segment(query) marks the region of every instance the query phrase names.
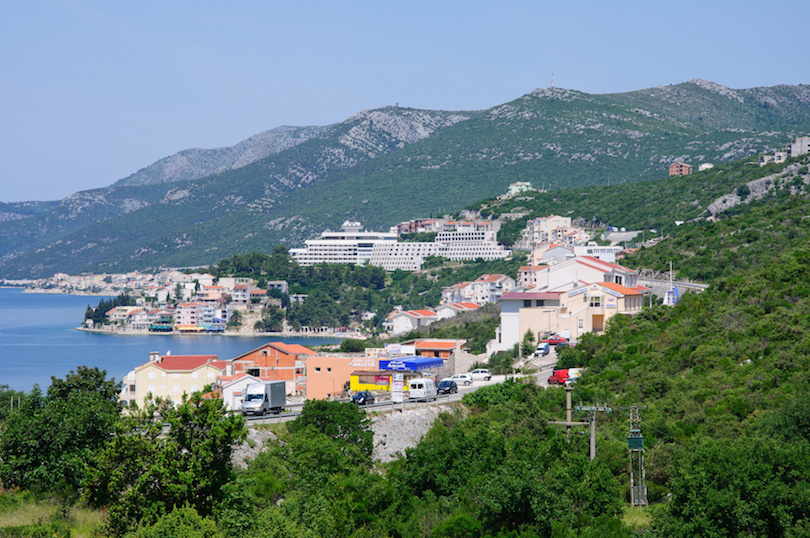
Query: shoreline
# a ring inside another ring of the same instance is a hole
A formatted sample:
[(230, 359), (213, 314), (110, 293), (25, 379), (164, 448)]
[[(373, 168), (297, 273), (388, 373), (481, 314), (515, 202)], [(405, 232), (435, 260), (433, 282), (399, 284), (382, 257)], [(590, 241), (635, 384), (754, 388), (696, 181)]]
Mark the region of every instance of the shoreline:
[(180, 336), (199, 337), (216, 336), (247, 337), (255, 338), (260, 337), (281, 338), (285, 337), (304, 338), (331, 338), (346, 339), (351, 338), (364, 340), (368, 338), (364, 335), (329, 332), (322, 332), (316, 333), (291, 331), (271, 332), (243, 331), (229, 331), (214, 333), (187, 333), (174, 331), (170, 332), (162, 332), (138, 331), (130, 329), (122, 329), (120, 328), (112, 330), (108, 327), (103, 329), (92, 329), (84, 327), (75, 327), (76, 331), (115, 336)]
[(118, 292), (118, 294), (106, 293), (101, 291), (96, 292), (69, 291), (58, 289), (28, 288), (29, 287), (15, 286), (3, 286), (4, 288), (11, 289), (22, 289), (22, 293), (33, 294), (62, 295), (82, 296), (91, 297), (115, 297), (124, 292)]

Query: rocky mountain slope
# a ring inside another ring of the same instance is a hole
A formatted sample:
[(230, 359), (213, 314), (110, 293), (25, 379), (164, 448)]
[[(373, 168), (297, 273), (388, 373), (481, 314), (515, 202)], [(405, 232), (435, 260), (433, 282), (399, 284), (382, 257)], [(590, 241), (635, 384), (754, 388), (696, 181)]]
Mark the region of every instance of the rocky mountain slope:
[[(407, 218), (456, 211), (476, 201), (502, 194), (513, 181), (530, 181), (537, 187), (552, 189), (646, 181), (665, 176), (668, 165), (674, 161), (719, 163), (783, 147), (790, 138), (810, 133), (809, 87), (795, 86), (734, 90), (698, 79), (687, 83), (623, 94), (593, 95), (566, 89), (538, 89), (511, 102), (478, 112), (428, 111), (390, 107), (362, 112), (336, 125), (274, 133), (291, 146), (238, 168), (236, 164), (251, 161), (252, 156), (236, 156), (237, 150), (210, 153), (192, 163), (192, 154), (172, 156), (106, 189), (77, 193), (46, 211), (0, 224), (0, 277), (47, 275), (56, 271), (75, 272), (206, 264), (242, 251), (266, 250), (283, 241), (294, 246), (347, 219), (359, 220), (372, 229), (385, 228)], [(221, 172), (184, 181), (209, 169)], [(246, 154), (261, 144), (244, 144)]]
[(137, 186), (179, 182), (197, 179), (242, 167), (295, 146), (321, 133), (326, 128), (317, 126), (305, 127), (296, 127), (282, 126), (252, 136), (231, 147), (211, 149), (188, 149), (160, 160), (115, 183), (113, 186)]

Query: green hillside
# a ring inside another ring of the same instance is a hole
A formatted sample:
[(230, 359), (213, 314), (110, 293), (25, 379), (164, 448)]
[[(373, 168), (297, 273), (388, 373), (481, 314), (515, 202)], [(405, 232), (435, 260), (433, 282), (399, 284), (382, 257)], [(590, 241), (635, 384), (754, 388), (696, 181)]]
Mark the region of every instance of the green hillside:
[[(195, 265), (285, 242), (293, 247), (329, 228), (335, 229), (349, 217), (372, 229), (384, 229), (409, 218), (455, 212), (477, 201), (503, 194), (511, 182), (526, 181), (551, 190), (639, 183), (663, 177), (669, 164), (679, 159), (697, 165), (708, 161), (718, 165), (783, 147), (790, 138), (810, 132), (810, 107), (806, 106), (808, 90), (803, 86), (732, 90), (698, 80), (674, 86), (613, 95), (592, 95), (565, 89), (537, 90), (505, 104), (477, 112), (439, 112), (390, 107), (364, 112), (328, 128), (292, 148), (234, 170), (196, 180), (162, 186), (163, 191), (104, 192), (104, 197), (77, 196), (64, 200), (53, 213), (0, 225), (0, 276), (37, 276), (65, 272), (140, 269), (162, 265)], [(692, 203), (678, 196), (677, 202)]]

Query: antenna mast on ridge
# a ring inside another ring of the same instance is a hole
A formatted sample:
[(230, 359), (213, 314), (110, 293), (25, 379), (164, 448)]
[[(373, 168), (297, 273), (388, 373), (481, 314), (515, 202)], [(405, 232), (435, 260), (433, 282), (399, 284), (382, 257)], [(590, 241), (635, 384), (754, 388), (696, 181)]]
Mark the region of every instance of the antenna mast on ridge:
[(551, 82), (551, 88), (553, 91), (554, 87), (554, 74), (552, 71)]

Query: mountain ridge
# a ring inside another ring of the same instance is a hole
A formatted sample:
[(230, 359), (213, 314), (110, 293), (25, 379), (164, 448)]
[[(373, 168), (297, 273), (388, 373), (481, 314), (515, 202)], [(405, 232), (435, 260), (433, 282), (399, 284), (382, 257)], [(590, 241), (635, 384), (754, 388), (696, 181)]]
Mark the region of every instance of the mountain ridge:
[(345, 121), (309, 132), (312, 136), (278, 152), (243, 166), (192, 180), (137, 186), (116, 186), (78, 193), (63, 200), (56, 209), (0, 224), (0, 276), (60, 271), (71, 272), (211, 263), (240, 251), (268, 249), (281, 242), (297, 244), (349, 218), (379, 229), (416, 216), (456, 211), (471, 203), (503, 193), (510, 182), (527, 181), (553, 189), (644, 181), (662, 177), (671, 162), (719, 162), (751, 156), (784, 146), (788, 139), (810, 131), (810, 89), (801, 85), (736, 91), (699, 79), (685, 83), (621, 94), (595, 95), (568, 89), (536, 89), (512, 101), (482, 111), (458, 112), (386, 107), (358, 112)]

